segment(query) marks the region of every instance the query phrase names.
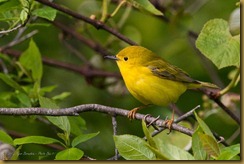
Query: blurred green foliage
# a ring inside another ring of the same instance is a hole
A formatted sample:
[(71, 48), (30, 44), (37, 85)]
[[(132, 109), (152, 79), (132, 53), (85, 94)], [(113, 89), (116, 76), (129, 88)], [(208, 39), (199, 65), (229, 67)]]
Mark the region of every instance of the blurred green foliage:
[[(235, 0), (222, 1), (218, 0), (213, 1), (207, 0), (193, 0), (183, 1), (159, 0), (163, 14), (169, 21), (149, 13), (141, 11), (135, 8), (123, 5), (113, 17), (108, 19), (106, 24), (116, 29), (127, 37), (141, 45), (148, 48), (164, 58), (171, 63), (181, 68), (187, 72), (195, 79), (203, 81), (210, 81), (217, 84), (223, 89), (231, 80), (227, 76), (236, 67), (229, 67), (219, 70), (207, 59), (208, 65), (201, 58), (194, 47), (195, 45), (189, 32), (199, 34), (205, 23), (211, 19), (220, 18), (228, 21), (232, 12), (238, 7)], [(34, 30), (39, 30), (32, 38), (42, 56), (73, 64), (79, 67), (85, 66), (87, 62), (97, 68), (113, 72), (119, 72), (116, 64), (110, 61), (105, 61), (102, 56), (66, 33), (63, 33), (50, 22), (42, 18), (53, 20), (52, 16), (56, 15), (55, 21), (61, 22), (69, 28), (78, 32), (83, 36), (99, 43), (112, 53), (115, 54), (128, 44), (118, 39), (102, 29), (97, 29), (90, 25), (65, 14), (51, 9), (44, 10), (45, 5), (30, 1), (35, 5), (31, 6), (34, 11), (31, 17), (38, 16), (33, 22), (27, 24), (23, 36)], [(56, 100), (59, 108), (70, 107), (82, 104), (93, 103), (128, 109), (132, 109), (141, 105), (138, 101), (133, 98), (126, 90), (121, 79), (101, 78), (96, 78), (91, 83), (84, 76), (66, 69), (43, 64), (43, 71), (39, 89), (46, 87), (54, 87), (41, 95), (51, 99), (65, 92), (71, 93)], [(229, 145), (240, 144), (239, 126), (224, 112), (219, 108), (215, 106), (200, 93), (193, 91), (188, 91), (180, 97), (177, 105), (182, 112), (186, 112), (200, 104), (199, 116), (205, 121), (212, 130), (225, 138)], [(105, 114), (93, 112), (80, 113), (81, 119), (75, 123), (80, 122), (80, 133), (84, 134), (101, 132), (95, 137), (78, 145), (85, 155), (97, 159), (106, 159), (114, 156), (114, 145), (111, 116)], [(61, 133), (60, 129), (44, 122), (36, 116), (0, 116), (0, 126), (6, 130), (16, 134), (26, 135), (44, 136), (58, 139), (57, 132)], [(100, 20), (102, 13), (102, 0), (82, 0), (60, 1), (55, 2), (87, 17), (94, 15)], [(0, 62), (5, 64), (9, 74), (22, 86), (34, 88), (36, 81), (26, 76), (16, 62), (20, 60), (6, 55), (3, 50), (0, 54)], [(7, 10), (5, 1), (0, 2), (0, 11), (0, 30), (10, 29), (15, 25), (29, 18), (25, 17), (17, 20), (22, 9), (18, 0), (12, 0), (7, 3), (15, 3), (15, 12)], [(130, 134), (143, 138), (144, 134), (141, 126), (141, 122), (118, 116), (118, 134)], [(6, 100), (13, 100), (7, 107), (16, 106), (17, 102), (13, 88), (7, 85), (4, 81), (0, 79), (0, 106), (5, 107)], [(139, 111), (145, 114), (149, 113), (154, 116), (160, 115), (164, 118), (171, 115), (171, 111), (166, 107), (159, 107), (153, 106)], [(21, 152), (54, 152), (58, 150), (41, 145), (27, 144), (22, 146)], [(183, 134), (178, 135), (162, 133), (157, 139), (161, 137), (184, 148), (190, 140), (188, 136), (184, 140), (186, 144), (180, 143), (179, 139)], [(19, 30), (0, 36), (0, 47), (12, 42)], [(28, 39), (10, 48), (22, 52), (26, 52), (32, 40)], [(55, 154), (47, 156), (35, 155), (21, 155), (18, 159), (54, 159)], [(117, 1), (111, 0), (108, 4), (108, 13), (112, 13), (118, 5)], [(241, 104), (237, 101), (229, 103), (233, 112), (238, 113)], [(86, 62), (74, 54), (67, 45), (71, 45), (85, 58)], [(218, 80), (211, 78), (211, 73), (205, 69), (210, 65)], [(240, 94), (240, 83), (229, 91)], [(97, 87), (109, 84), (105, 82), (115, 80), (115, 84), (107, 87)], [(194, 119), (190, 119), (187, 125), (193, 128), (195, 124)], [(35, 99), (31, 104), (39, 106)], [(76, 152), (76, 147), (69, 150)], [(65, 158), (61, 152), (60, 159)], [(1, 72), (5, 66), (1, 64)], [(232, 100), (230, 96), (225, 96)]]

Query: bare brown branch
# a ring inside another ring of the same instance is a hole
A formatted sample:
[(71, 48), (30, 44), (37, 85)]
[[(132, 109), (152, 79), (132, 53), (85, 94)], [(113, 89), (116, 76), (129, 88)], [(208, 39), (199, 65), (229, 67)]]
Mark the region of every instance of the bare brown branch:
[(82, 36), (73, 29), (68, 27), (66, 26), (68, 25), (65, 25), (57, 21), (53, 21), (55, 22), (52, 22), (55, 26), (63, 31), (68, 34), (75, 38), (84, 43), (88, 46), (93, 50), (97, 52), (102, 55), (112, 55), (111, 53), (106, 50), (108, 49), (103, 48), (100, 44), (92, 40), (86, 38)]
[(136, 45), (138, 44), (123, 35), (113, 28), (112, 28), (101, 22), (99, 20), (91, 19), (90, 18), (77, 13), (67, 8), (61, 6), (55, 3), (53, 3), (47, 0), (35, 0), (45, 5), (49, 6), (53, 8), (69, 15), (75, 18), (86, 22), (92, 25), (96, 28), (98, 29), (102, 29), (112, 34), (118, 38), (131, 45)]
[[(64, 69), (72, 71), (76, 73), (78, 73), (88, 78), (95, 77), (121, 77), (121, 75), (117, 73), (109, 72), (101, 70), (98, 69), (85, 66), (83, 67), (79, 66), (69, 63), (60, 61), (53, 59), (48, 58), (46, 57), (42, 57), (43, 63), (50, 66), (54, 67), (58, 67)], [(15, 57), (19, 57), (21, 54), (21, 52), (19, 51), (14, 50), (10, 49), (7, 49), (1, 52)]]

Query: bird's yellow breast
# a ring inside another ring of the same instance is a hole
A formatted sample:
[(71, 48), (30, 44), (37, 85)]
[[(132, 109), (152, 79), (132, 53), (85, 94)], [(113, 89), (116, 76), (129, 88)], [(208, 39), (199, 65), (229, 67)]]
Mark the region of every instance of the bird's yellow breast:
[(127, 88), (132, 95), (141, 102), (146, 105), (151, 104), (157, 105), (160, 106), (166, 106), (177, 101), (180, 95), (186, 91), (187, 87), (182, 83), (174, 81), (161, 78), (154, 75), (153, 74), (149, 68), (145, 67), (139, 67), (141, 66), (133, 67), (134, 66), (128, 67), (123, 67), (118, 63), (119, 68), (122, 75)]

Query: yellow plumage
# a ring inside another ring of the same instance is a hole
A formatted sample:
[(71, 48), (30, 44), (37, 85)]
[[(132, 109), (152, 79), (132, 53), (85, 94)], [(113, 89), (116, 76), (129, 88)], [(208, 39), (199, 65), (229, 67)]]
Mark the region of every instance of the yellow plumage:
[(141, 102), (146, 105), (150, 104), (154, 104), (160, 106), (165, 106), (172, 102), (173, 104), (177, 101), (179, 96), (183, 93), (184, 93), (187, 88), (186, 85), (183, 84), (179, 82), (174, 81), (161, 78), (152, 74), (151, 70), (146, 67), (142, 66), (133, 67), (135, 66), (127, 67), (123, 67), (123, 63), (118, 61), (118, 65), (123, 78), (127, 88), (132, 95)]
[[(116, 60), (117, 64), (119, 68), (124, 81), (130, 93), (137, 99), (141, 102), (146, 105), (152, 104), (160, 106), (166, 106), (175, 103), (178, 99), (180, 95), (184, 93), (187, 89), (202, 88), (219, 88), (215, 85), (210, 83), (202, 82), (193, 79), (185, 72), (179, 68), (170, 64), (163, 59), (158, 56), (151, 51), (143, 47), (139, 46), (129, 46), (120, 51), (116, 56), (106, 56), (104, 57)], [(132, 114), (134, 115), (136, 111)]]

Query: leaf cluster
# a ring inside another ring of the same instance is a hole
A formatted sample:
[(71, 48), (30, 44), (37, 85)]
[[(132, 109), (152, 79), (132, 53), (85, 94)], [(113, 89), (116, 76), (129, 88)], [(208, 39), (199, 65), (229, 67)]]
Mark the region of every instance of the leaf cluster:
[(150, 132), (146, 125), (145, 121), (142, 121), (142, 126), (145, 137), (146, 135), (146, 140), (143, 139), (136, 136), (127, 134), (114, 136), (115, 145), (122, 157), (128, 160), (240, 160), (240, 144), (237, 144), (226, 147), (220, 142), (218, 142), (205, 122), (195, 113), (196, 118), (198, 123), (198, 125), (192, 137), (191, 141), (192, 145), (190, 150), (187, 151), (173, 144), (166, 142), (162, 140), (158, 140), (151, 136)]

